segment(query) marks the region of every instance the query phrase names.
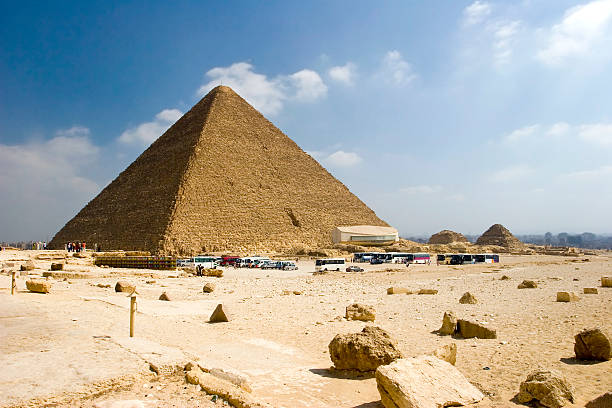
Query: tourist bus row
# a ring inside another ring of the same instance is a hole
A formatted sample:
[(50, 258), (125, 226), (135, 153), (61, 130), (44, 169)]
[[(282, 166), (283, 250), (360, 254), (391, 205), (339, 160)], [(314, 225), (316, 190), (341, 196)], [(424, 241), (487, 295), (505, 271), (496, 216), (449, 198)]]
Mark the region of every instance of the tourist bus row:
[[(353, 261), (357, 263), (366, 263), (377, 264), (386, 263), (419, 264), (428, 264), (432, 261), (430, 254), (424, 253), (413, 253), (391, 252), (384, 253), (376, 252), (362, 252), (353, 254)], [(449, 264), (456, 265), (482, 263), (499, 263), (499, 254), (439, 254), (436, 258), (436, 264)]]
[(458, 265), (468, 264), (489, 263), (499, 263), (499, 254), (438, 254), (436, 260), (437, 264)]
[(225, 256), (199, 255), (192, 258), (177, 260), (177, 266), (192, 267), (199, 271), (202, 269), (215, 269), (220, 266), (225, 267), (230, 266), (238, 268), (280, 269), (283, 270), (296, 270), (297, 267), (294, 261), (286, 260), (272, 260), (268, 257), (258, 256), (243, 257), (233, 256)]

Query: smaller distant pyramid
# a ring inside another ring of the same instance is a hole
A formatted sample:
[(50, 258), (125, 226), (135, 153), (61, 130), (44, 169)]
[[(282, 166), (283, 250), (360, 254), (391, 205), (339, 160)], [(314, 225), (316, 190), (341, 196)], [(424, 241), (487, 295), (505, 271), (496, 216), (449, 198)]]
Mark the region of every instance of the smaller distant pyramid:
[(443, 230), (431, 236), (428, 242), (430, 244), (448, 244), (456, 242), (468, 242), (468, 240), (463, 234), (459, 233), (449, 230)]
[(476, 244), (479, 245), (494, 245), (509, 248), (525, 246), (522, 242), (512, 235), (510, 231), (501, 224), (494, 224), (484, 233), (477, 239)]

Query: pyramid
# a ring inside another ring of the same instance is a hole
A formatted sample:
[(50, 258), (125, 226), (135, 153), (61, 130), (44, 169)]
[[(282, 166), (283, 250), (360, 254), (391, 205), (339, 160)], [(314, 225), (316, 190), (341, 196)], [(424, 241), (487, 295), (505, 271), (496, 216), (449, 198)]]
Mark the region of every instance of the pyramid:
[(285, 250), (297, 246), (322, 247), (331, 245), (331, 232), (334, 227), (346, 225), (389, 226), (317, 162), (230, 88), (219, 86), (212, 90), (158, 139), (58, 232), (50, 243), (51, 248), (62, 248), (67, 241), (86, 241), (90, 247), (97, 243), (102, 249), (147, 250), (153, 253), (185, 255), (219, 251)]
[(432, 244), (449, 244), (455, 242), (468, 242), (467, 238), (463, 234), (459, 233), (449, 230), (444, 230), (432, 235), (427, 243)]
[(479, 245), (493, 245), (510, 248), (522, 247), (524, 244), (511, 234), (512, 233), (501, 224), (494, 224), (482, 235), (477, 239), (476, 244)]

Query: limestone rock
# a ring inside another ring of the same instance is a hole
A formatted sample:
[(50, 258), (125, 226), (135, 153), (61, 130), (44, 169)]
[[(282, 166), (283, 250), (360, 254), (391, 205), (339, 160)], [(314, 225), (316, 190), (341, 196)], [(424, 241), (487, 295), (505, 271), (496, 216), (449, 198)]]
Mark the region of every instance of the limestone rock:
[(454, 335), (457, 330), (457, 319), (455, 315), (452, 311), (448, 311), (444, 313), (442, 325), (440, 329), (438, 330), (439, 334), (444, 335)]
[(29, 280), (27, 281), (26, 282), (26, 287), (29, 291), (39, 293), (45, 293), (45, 294), (50, 292), (51, 284), (51, 282), (42, 280)]
[(367, 326), (359, 333), (340, 334), (336, 335), (329, 345), (329, 349), (330, 357), (336, 368), (342, 370), (355, 370), (364, 372), (376, 370), (379, 366), (388, 364), (397, 359), (403, 357), (388, 333), (379, 327), (371, 326)]
[(552, 370), (548, 371), (544, 370), (535, 370), (530, 373), (525, 381), (521, 383), (519, 393), (516, 399), (521, 403), (527, 403), (536, 399), (542, 405), (549, 408), (560, 408), (574, 401), (574, 392), (573, 388), (559, 372)]
[(126, 281), (118, 281), (115, 286), (115, 292), (120, 292), (131, 293), (135, 291), (136, 289), (135, 285), (130, 283)]
[(556, 301), (559, 302), (573, 302), (578, 301), (581, 299), (573, 292), (565, 292), (561, 291), (563, 292), (557, 292), (557, 296)]
[(202, 269), (200, 272), (201, 276), (216, 277), (222, 277), (223, 275), (223, 270), (221, 269), (211, 268), (209, 269)]
[(464, 304), (474, 304), (478, 303), (477, 299), (469, 292), (465, 292), (459, 300), (459, 303)]
[(419, 295), (423, 295), (425, 294), (430, 295), (434, 295), (438, 293), (438, 290), (434, 289), (427, 289), (423, 288), (425, 289), (420, 289), (418, 292)]
[(524, 280), (518, 285), (518, 289), (533, 288), (537, 288), (537, 283), (531, 280)]
[(218, 304), (217, 306), (211, 315), (209, 319), (209, 323), (225, 322), (229, 322), (230, 321), (230, 317), (228, 311), (227, 313), (227, 308), (225, 308), (222, 304)]
[(209, 282), (204, 285), (203, 290), (204, 293), (211, 293), (215, 290), (215, 286), (216, 287), (214, 283)]
[(585, 405), (585, 408), (611, 408), (612, 406), (612, 392), (608, 392), (592, 400)]
[(50, 270), (53, 271), (59, 271), (63, 270), (64, 264), (62, 263), (52, 263), (50, 267)]
[(499, 279), (502, 280), (509, 280), (512, 278), (508, 277), (510, 276), (504, 275)]
[(436, 349), (432, 354), (432, 355), (453, 365), (456, 363), (457, 347), (456, 343), (452, 343), (450, 344), (444, 345)]
[(596, 288), (587, 288), (589, 287), (585, 288), (584, 287), (583, 292), (585, 294), (598, 294), (598, 289)]
[(608, 334), (597, 328), (592, 329), (586, 329), (582, 331), (575, 336), (575, 342), (574, 351), (577, 359), (584, 360), (593, 360), (606, 361), (612, 359), (611, 340)]
[(432, 235), (429, 239), (428, 244), (449, 244), (457, 242), (465, 242), (465, 243), (469, 242), (467, 238), (462, 234), (449, 230), (444, 230)]
[(601, 286), (604, 287), (612, 287), (612, 277), (603, 276), (602, 278), (601, 276)]
[(170, 301), (171, 299), (171, 297), (166, 293), (168, 292), (162, 292), (162, 293), (159, 298), (159, 300), (166, 301)]
[(395, 294), (411, 294), (414, 292), (406, 288), (400, 287), (391, 287), (387, 289), (387, 293), (388, 295)]
[(458, 333), (461, 337), (466, 338), (494, 339), (497, 338), (496, 331), (488, 328), (478, 323), (472, 322), (467, 320), (459, 319), (457, 327), (458, 329)]
[(376, 372), (377, 387), (381, 396), (381, 401), (385, 408), (432, 408), (473, 404), (482, 400), (484, 396), (476, 387), (469, 383), (465, 377), (453, 366), (447, 362), (432, 356), (420, 356), (415, 358), (400, 359), (388, 365), (380, 366)]
[(369, 321), (373, 322), (375, 319), (375, 311), (373, 307), (356, 303), (346, 307), (346, 320), (352, 320)]
[(20, 271), (31, 271), (35, 269), (35, 264), (30, 259), (20, 266)]

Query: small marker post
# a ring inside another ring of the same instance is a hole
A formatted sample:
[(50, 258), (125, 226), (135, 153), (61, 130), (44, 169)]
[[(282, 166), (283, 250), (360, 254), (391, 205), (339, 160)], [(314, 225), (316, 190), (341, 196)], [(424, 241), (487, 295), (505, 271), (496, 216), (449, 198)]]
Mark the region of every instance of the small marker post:
[(135, 317), (135, 313), (137, 309), (136, 296), (136, 292), (133, 292), (130, 296), (130, 337), (134, 337), (134, 329)]
[(12, 271), (11, 276), (12, 276), (11, 281), (11, 295), (15, 295), (14, 294), (16, 287), (16, 277), (15, 279), (16, 272), (14, 271)]

